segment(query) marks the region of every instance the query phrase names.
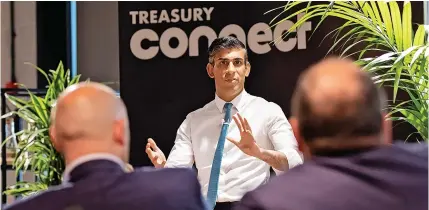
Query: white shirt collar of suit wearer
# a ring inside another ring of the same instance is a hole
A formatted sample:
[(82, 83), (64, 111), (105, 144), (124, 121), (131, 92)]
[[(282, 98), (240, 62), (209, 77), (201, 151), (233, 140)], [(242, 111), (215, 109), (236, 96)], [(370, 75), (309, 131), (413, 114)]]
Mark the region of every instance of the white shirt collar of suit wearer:
[(122, 160), (116, 156), (113, 155), (108, 153), (92, 153), (94, 154), (85, 155), (78, 158), (66, 166), (63, 176), (63, 183), (67, 183), (70, 179), (70, 173), (78, 166), (87, 162), (95, 160), (109, 160), (116, 163), (121, 166), (124, 170), (125, 171), (126, 166)]
[[(245, 99), (248, 95), (248, 94), (243, 88), (243, 91), (231, 101), (231, 102), (235, 108), (239, 111), (244, 107), (246, 101)], [(214, 100), (217, 107), (221, 113), (223, 113), (223, 109), (226, 102), (227, 101), (222, 100), (216, 93), (215, 96), (215, 100)]]

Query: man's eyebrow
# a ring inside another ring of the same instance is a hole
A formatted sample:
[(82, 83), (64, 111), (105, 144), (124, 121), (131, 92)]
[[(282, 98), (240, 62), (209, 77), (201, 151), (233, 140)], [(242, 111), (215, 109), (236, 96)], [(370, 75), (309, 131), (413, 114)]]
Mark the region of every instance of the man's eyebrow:
[(230, 59), (226, 58), (221, 58), (223, 57), (215, 59), (218, 60), (245, 60), (242, 58), (238, 57)]

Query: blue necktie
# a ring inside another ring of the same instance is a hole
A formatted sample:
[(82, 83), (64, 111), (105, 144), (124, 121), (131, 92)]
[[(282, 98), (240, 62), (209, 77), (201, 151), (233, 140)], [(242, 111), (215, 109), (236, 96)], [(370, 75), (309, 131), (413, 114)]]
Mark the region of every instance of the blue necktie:
[(218, 186), (220, 170), (221, 165), (224, 146), (226, 138), (227, 131), (231, 120), (231, 111), (232, 103), (225, 103), (224, 107), (225, 113), (224, 121), (222, 127), (220, 135), (215, 153), (212, 165), (209, 183), (207, 195), (207, 203), (210, 210), (214, 208), (217, 198)]

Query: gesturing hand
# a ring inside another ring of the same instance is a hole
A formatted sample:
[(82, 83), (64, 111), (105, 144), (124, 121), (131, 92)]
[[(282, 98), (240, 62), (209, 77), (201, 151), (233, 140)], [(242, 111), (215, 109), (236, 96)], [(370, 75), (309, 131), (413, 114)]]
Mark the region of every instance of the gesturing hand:
[(155, 167), (156, 168), (163, 168), (166, 162), (166, 159), (164, 154), (157, 146), (155, 142), (152, 138), (149, 138), (146, 146), (146, 150), (145, 150), (148, 156)]
[(258, 156), (261, 152), (260, 148), (256, 143), (252, 133), (252, 130), (246, 118), (242, 118), (240, 114), (237, 113), (237, 116), (233, 116), (233, 118), (240, 132), (240, 137), (242, 138), (238, 140), (228, 137), (227, 136), (227, 140), (228, 140), (237, 146), (241, 151), (250, 156), (254, 156), (254, 157)]

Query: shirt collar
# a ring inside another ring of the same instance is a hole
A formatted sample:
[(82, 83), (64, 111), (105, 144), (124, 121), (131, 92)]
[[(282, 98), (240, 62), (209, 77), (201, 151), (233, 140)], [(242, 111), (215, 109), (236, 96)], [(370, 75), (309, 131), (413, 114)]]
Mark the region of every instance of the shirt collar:
[[(246, 98), (248, 95), (248, 94), (243, 88), (243, 91), (231, 101), (231, 102), (235, 108), (239, 111), (242, 109), (245, 103)], [(221, 113), (223, 113), (223, 109), (226, 102), (227, 101), (222, 100), (216, 93), (215, 95), (215, 103), (218, 109)]]
[(63, 183), (67, 183), (70, 179), (70, 172), (78, 166), (84, 163), (94, 160), (109, 160), (114, 162), (121, 166), (124, 170), (125, 171), (126, 166), (123, 161), (119, 158), (111, 154), (107, 153), (92, 153), (94, 154), (85, 155), (78, 158), (66, 166), (63, 176)]

